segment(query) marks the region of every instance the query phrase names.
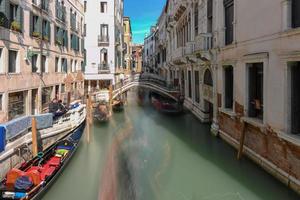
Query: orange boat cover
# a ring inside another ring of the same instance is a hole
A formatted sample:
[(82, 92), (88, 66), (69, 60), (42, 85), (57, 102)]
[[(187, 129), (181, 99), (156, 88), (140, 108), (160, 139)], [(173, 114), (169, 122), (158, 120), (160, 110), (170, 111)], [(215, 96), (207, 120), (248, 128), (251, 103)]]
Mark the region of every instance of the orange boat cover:
[(14, 169), (16, 168), (12, 169), (7, 173), (7, 179), (6, 184), (9, 185), (14, 185), (16, 181), (19, 177), (24, 176), (25, 174), (24, 172), (18, 169)]

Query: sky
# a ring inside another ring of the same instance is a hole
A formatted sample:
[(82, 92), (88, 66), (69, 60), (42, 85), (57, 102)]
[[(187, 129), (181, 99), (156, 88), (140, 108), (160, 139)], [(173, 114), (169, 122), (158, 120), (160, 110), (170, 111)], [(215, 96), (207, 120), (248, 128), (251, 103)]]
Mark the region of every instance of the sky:
[(144, 39), (146, 34), (149, 33), (151, 25), (155, 25), (157, 20), (161, 13), (163, 7), (166, 1), (167, 0), (124, 0), (124, 2), (125, 16), (126, 16), (130, 17), (131, 21), (132, 30), (133, 36), (133, 42), (136, 43), (144, 43)]

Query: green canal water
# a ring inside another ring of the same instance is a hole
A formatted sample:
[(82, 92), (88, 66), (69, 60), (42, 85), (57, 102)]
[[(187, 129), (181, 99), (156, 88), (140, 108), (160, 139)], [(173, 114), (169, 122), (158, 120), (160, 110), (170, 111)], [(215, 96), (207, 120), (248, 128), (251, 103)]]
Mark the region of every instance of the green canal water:
[(114, 114), (110, 122), (106, 124), (100, 124), (94, 123), (90, 129), (90, 143), (87, 139), (87, 133), (83, 137), (77, 152), (62, 174), (46, 194), (42, 200), (94, 200), (98, 199), (105, 200), (261, 200), (299, 200), (300, 197), (246, 158), (236, 161), (236, 151), (222, 140), (214, 137), (210, 133), (209, 125), (202, 124), (191, 114), (187, 113), (177, 116), (164, 115), (154, 110), (148, 102), (141, 106), (137, 104), (135, 93), (130, 93), (129, 102), (123, 113)]

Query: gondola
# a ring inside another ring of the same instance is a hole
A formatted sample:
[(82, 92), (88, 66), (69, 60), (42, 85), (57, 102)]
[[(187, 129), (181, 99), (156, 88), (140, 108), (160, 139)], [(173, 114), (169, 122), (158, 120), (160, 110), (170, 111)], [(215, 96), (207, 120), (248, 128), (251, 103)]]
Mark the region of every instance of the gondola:
[(163, 113), (170, 114), (179, 114), (183, 112), (183, 108), (182, 104), (171, 99), (166, 97), (164, 97), (156, 93), (152, 92), (150, 98), (151, 98), (151, 102), (154, 107), (159, 111)]
[(113, 111), (116, 112), (120, 112), (124, 110), (124, 101), (122, 100), (114, 100), (112, 106)]
[(109, 103), (104, 101), (100, 102), (95, 104), (97, 105), (94, 107), (94, 111), (93, 115), (94, 119), (98, 121), (99, 122), (107, 122), (109, 119), (111, 114), (110, 112)]
[(44, 151), (39, 153), (37, 157), (34, 158), (28, 162), (24, 163), (21, 167), (17, 169), (13, 169), (8, 172), (5, 179), (1, 182), (0, 189), (0, 200), (10, 200), (14, 199), (23, 200), (37, 200), (41, 198), (62, 172), (76, 151), (85, 127), (85, 120), (80, 126), (69, 134), (64, 138), (60, 140), (50, 147)]

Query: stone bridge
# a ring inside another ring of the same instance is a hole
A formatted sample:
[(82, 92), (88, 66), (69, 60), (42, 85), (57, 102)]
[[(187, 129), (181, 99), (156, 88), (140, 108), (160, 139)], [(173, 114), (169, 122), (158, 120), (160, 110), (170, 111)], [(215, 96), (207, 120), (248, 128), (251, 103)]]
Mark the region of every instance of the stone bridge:
[(114, 100), (116, 98), (120, 95), (124, 93), (133, 88), (139, 87), (153, 90), (161, 94), (169, 97), (177, 101), (179, 100), (180, 92), (178, 89), (168, 87), (166, 81), (164, 80), (160, 77), (156, 75), (148, 74), (135, 74), (123, 80), (123, 83), (119, 83), (115, 85), (112, 96)]

